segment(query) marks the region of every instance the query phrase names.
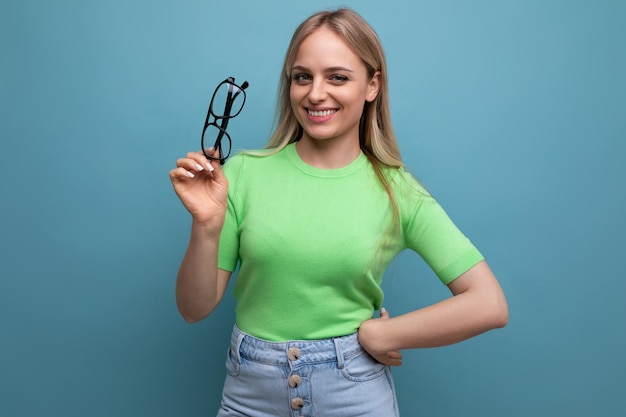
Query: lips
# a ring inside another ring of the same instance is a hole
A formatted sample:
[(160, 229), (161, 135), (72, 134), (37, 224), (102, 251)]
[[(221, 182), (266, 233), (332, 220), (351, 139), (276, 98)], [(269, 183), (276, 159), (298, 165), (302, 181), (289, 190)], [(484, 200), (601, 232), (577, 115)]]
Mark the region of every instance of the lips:
[(319, 123), (327, 121), (331, 119), (338, 110), (336, 109), (318, 109), (316, 110), (308, 108), (305, 108), (308, 119), (314, 122)]

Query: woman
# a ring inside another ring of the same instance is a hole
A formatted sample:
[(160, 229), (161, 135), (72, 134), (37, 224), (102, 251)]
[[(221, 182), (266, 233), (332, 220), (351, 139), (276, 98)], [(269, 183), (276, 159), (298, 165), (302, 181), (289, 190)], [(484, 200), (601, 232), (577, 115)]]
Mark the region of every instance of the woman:
[[(169, 173), (176, 192), (193, 218), (190, 242), (178, 274), (176, 293), (180, 312), (189, 323), (204, 319), (217, 306), (238, 263), (240, 268), (233, 292), (237, 300), (236, 321), (226, 365), (228, 370), (219, 416), (398, 416), (390, 367), (402, 364), (400, 350), (448, 345), (505, 325), (509, 317), (506, 302), (498, 282), (478, 250), (465, 238), (425, 189), (404, 170), (391, 124), (387, 92), (387, 72), (383, 50), (376, 34), (359, 15), (348, 9), (314, 14), (297, 28), (288, 49), (279, 88), (278, 125), (265, 151), (238, 154), (223, 167), (199, 153), (190, 153)], [(454, 295), (440, 303), (392, 318), (381, 306), (383, 296), (380, 285), (384, 271), (396, 254), (407, 247), (419, 253)], [(380, 318), (373, 318), (374, 311), (380, 309)]]

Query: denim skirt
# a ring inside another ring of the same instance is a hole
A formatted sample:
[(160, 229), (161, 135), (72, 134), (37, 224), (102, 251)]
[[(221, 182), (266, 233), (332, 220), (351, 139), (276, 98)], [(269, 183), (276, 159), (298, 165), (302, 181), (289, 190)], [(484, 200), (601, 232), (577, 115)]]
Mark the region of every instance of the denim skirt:
[(368, 417), (395, 417), (399, 415), (394, 387), (390, 369), (373, 359), (359, 344), (357, 334), (327, 339), (308, 341), (271, 342), (252, 337), (234, 326), (226, 361), (227, 373), (218, 417)]

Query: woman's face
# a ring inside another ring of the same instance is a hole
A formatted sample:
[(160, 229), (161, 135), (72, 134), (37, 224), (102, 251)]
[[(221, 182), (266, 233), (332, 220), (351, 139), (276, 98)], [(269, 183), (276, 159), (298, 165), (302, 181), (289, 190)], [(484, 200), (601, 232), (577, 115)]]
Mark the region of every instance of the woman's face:
[(366, 66), (339, 36), (327, 28), (321, 27), (306, 38), (300, 46), (292, 67), (292, 77), (290, 89), (290, 95), (292, 110), (304, 131), (302, 139), (345, 141), (358, 141), (359, 125), (365, 102), (375, 100), (379, 87), (379, 74), (369, 77)]

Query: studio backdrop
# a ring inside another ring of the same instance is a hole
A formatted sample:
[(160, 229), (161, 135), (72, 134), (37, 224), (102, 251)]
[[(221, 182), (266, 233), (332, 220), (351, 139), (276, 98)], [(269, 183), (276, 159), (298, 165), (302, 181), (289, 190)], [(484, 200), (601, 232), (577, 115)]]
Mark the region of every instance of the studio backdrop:
[[(276, 90), (283, 58), (292, 32), (301, 21), (316, 11), (345, 5), (354, 8), (377, 30), (387, 53), (393, 122), (406, 166), (430, 190), (461, 229), (477, 245), (500, 280), (510, 304), (509, 326), (453, 346), (404, 352), (404, 365), (393, 369), (402, 416), (526, 417), (626, 415), (624, 402), (626, 290), (622, 263), (626, 260), (625, 144), (626, 134), (626, 2), (616, 0), (334, 1), (82, 0), (3, 0), (0, 6), (0, 189), (0, 417), (212, 416), (219, 406), (234, 305), (230, 289), (218, 309), (205, 321), (190, 326), (177, 314), (174, 298), (175, 275), (188, 241), (190, 218), (174, 194), (167, 174), (178, 158), (200, 147), (200, 135), (213, 88), (229, 75), (249, 82), (246, 107), (228, 126), (235, 150), (264, 147), (272, 128)], [(416, 253), (404, 252), (392, 264), (384, 277), (385, 307), (395, 316), (449, 297), (449, 293)]]

